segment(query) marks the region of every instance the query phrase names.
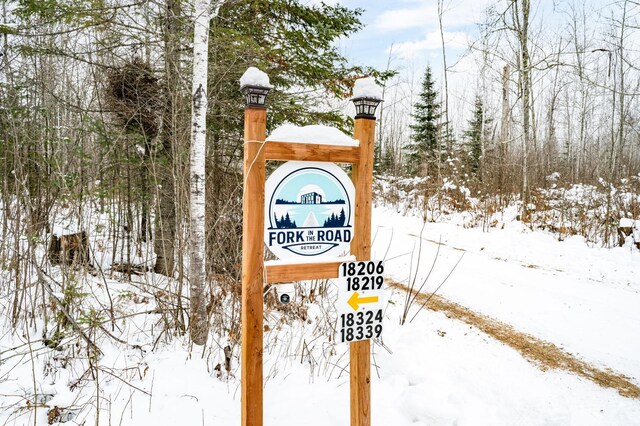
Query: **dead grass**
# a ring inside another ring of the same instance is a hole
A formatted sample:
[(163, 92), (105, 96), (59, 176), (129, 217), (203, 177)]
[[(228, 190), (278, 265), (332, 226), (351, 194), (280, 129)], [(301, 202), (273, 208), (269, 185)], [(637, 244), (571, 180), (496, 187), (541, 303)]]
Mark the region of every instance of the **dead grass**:
[[(617, 390), (619, 394), (625, 397), (640, 399), (640, 387), (631, 382), (630, 378), (609, 369), (601, 370), (576, 357), (553, 344), (516, 330), (511, 326), (481, 314), (476, 313), (465, 307), (434, 294), (426, 305), (430, 310), (442, 312), (449, 317), (457, 319), (477, 328), (497, 340), (515, 349), (526, 359), (544, 371), (551, 369), (563, 370), (587, 379), (603, 387)], [(405, 285), (388, 280), (389, 285), (393, 288), (410, 291)], [(418, 293), (416, 299), (417, 303), (421, 304), (425, 302), (430, 295)]]

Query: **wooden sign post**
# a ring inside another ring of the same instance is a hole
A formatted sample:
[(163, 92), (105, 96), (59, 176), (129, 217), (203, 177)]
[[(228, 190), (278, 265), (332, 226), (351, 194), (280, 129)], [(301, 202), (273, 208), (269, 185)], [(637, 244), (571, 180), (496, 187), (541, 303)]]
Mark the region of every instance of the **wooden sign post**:
[(241, 377), (241, 414), (243, 426), (262, 425), (263, 413), (263, 323), (264, 251), (263, 242), (264, 220), (265, 154), (264, 148), (266, 132), (266, 109), (249, 104), (245, 111), (244, 140), (244, 185), (243, 208), (242, 271), (242, 310), (241, 314), (242, 328)]
[[(351, 253), (359, 260), (370, 260), (371, 250), (371, 214), (372, 180), (374, 155), (375, 109), (381, 100), (365, 98), (354, 99), (357, 113), (355, 121), (354, 138), (359, 140), (359, 146), (344, 146), (270, 141), (266, 143), (266, 111), (264, 103), (268, 88), (248, 86), (243, 88), (248, 101), (245, 111), (244, 144), (244, 171), (242, 269), (242, 295), (241, 412), (242, 426), (263, 426), (263, 290), (266, 283), (290, 282), (304, 280), (337, 278), (340, 262), (280, 264), (264, 266), (264, 243), (265, 165), (267, 160), (288, 160), (353, 163), (352, 178), (355, 188), (355, 211), (354, 234), (351, 244)], [(371, 422), (370, 377), (370, 340), (350, 342), (350, 417), (352, 426), (369, 426)], [(253, 90), (256, 96), (250, 97)]]
[[(355, 256), (357, 260), (370, 260), (371, 254), (371, 216), (372, 182), (374, 151), (375, 117), (355, 117), (354, 138), (360, 142), (360, 162), (353, 164), (352, 178), (356, 191), (355, 224), (354, 237), (351, 243), (351, 254)], [(350, 409), (352, 426), (369, 426), (371, 422), (370, 379), (370, 340), (364, 340), (350, 343)]]

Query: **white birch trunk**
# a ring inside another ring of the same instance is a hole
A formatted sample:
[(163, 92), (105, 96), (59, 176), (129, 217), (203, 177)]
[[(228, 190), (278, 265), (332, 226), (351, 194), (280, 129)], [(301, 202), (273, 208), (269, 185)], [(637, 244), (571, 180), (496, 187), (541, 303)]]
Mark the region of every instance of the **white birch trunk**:
[(211, 0), (195, 0), (195, 17), (193, 49), (192, 104), (192, 118), (190, 160), (190, 219), (189, 236), (190, 258), (189, 274), (190, 290), (190, 333), (193, 344), (202, 345), (206, 344), (208, 333), (208, 319), (206, 308), (205, 228), (205, 168), (208, 58), (208, 41), (211, 13), (210, 6)]

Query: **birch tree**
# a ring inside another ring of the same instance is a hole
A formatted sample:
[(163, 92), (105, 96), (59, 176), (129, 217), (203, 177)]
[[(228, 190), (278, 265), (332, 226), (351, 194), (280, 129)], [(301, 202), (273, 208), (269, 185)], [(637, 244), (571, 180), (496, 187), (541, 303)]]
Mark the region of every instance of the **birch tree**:
[(522, 109), (522, 123), (523, 141), (522, 145), (523, 149), (522, 158), (522, 220), (528, 220), (529, 188), (529, 151), (531, 143), (531, 69), (529, 51), (529, 38), (530, 0), (515, 0), (510, 3), (512, 15), (513, 28), (517, 41), (518, 54), (519, 92), (521, 97)]
[(190, 260), (189, 271), (190, 293), (190, 334), (193, 342), (197, 345), (203, 345), (207, 342), (208, 328), (208, 320), (205, 302), (206, 295), (205, 240), (205, 168), (206, 134), (207, 92), (208, 60), (208, 44), (211, 13), (211, 0), (195, 0), (195, 15), (193, 53), (192, 92), (192, 112), (190, 158), (190, 215), (189, 240)]
[(502, 195), (505, 191), (505, 174), (508, 155), (509, 133), (511, 117), (511, 110), (509, 96), (509, 77), (510, 69), (508, 64), (505, 64), (502, 71), (501, 112), (500, 140), (499, 159), (500, 157), (499, 173), (499, 188)]
[(437, 9), (438, 7), (438, 19), (442, 53), (443, 65), (444, 95), (444, 134), (446, 139), (448, 155), (452, 152), (452, 139), (450, 136), (449, 104), (448, 74), (446, 55), (445, 42), (443, 27), (443, 21), (444, 7), (443, 0), (438, 0)]

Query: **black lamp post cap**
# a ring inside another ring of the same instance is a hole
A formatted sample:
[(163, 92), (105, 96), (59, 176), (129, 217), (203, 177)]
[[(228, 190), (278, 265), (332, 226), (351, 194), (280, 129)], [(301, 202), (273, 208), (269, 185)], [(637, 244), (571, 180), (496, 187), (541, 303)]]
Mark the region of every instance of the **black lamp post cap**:
[(356, 118), (364, 118), (375, 119), (375, 114), (377, 106), (384, 100), (376, 98), (370, 97), (358, 97), (351, 99), (355, 106), (356, 110)]
[(246, 107), (255, 107), (264, 108), (266, 101), (266, 97), (268, 93), (271, 89), (270, 87), (266, 87), (254, 85), (243, 85), (240, 90), (245, 95)]

